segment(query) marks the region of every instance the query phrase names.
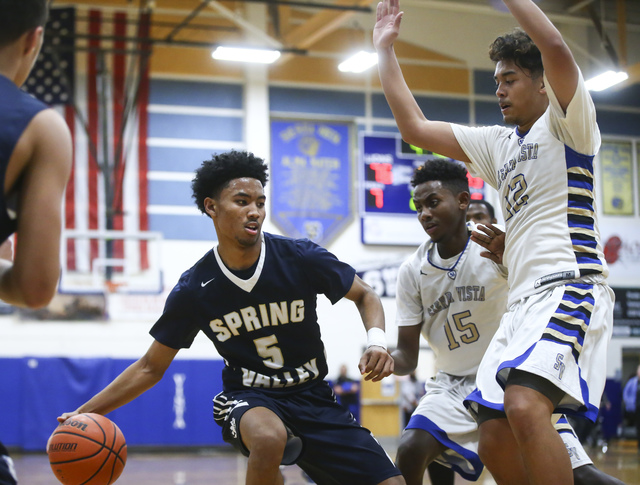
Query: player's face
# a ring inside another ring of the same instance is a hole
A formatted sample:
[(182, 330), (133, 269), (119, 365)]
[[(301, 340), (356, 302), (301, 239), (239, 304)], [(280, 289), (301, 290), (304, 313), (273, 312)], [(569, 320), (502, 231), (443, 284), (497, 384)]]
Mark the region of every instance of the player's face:
[(251, 247), (260, 243), (261, 228), (265, 217), (265, 205), (266, 199), (263, 186), (260, 181), (254, 178), (245, 177), (231, 180), (227, 187), (222, 190), (220, 196), (216, 199), (205, 198), (205, 205), (207, 212), (214, 221), (218, 237), (221, 243), (224, 241), (233, 242), (243, 247)]
[(459, 233), (461, 226), (465, 225), (464, 209), (466, 208), (466, 201), (462, 201), (448, 189), (444, 187), (440, 181), (429, 181), (416, 186), (413, 198), (419, 221), (431, 240), (437, 243), (445, 242)]
[(538, 118), (543, 114), (547, 107), (548, 99), (544, 87), (542, 75), (534, 79), (519, 67), (511, 60), (497, 61), (494, 77), (496, 84), (496, 93), (505, 124), (517, 125), (521, 131), (527, 132)]
[(466, 216), (467, 221), (472, 221), (477, 224), (481, 224), (485, 225), (494, 223), (489, 213), (489, 211), (485, 205), (480, 203), (475, 203), (471, 202), (469, 206)]

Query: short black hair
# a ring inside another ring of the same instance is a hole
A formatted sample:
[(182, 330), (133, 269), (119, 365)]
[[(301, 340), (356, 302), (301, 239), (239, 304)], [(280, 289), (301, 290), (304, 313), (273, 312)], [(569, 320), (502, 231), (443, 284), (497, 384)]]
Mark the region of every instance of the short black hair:
[(48, 16), (49, 0), (0, 0), (0, 47), (3, 47), (19, 39), (23, 34), (32, 29), (45, 26)]
[(483, 199), (477, 199), (479, 200), (471, 199), (469, 205), (474, 204), (479, 204), (484, 205), (487, 209), (489, 215), (492, 220), (495, 219), (495, 210), (493, 206), (487, 201)]
[(422, 165), (416, 168), (410, 182), (413, 188), (423, 183), (431, 181), (440, 181), (444, 187), (451, 191), (455, 195), (461, 192), (469, 192), (469, 187), (467, 175), (467, 170), (461, 163), (448, 159), (437, 159), (427, 161)]
[(494, 41), (490, 46), (489, 55), (490, 59), (495, 63), (499, 61), (513, 61), (520, 68), (529, 72), (532, 78), (537, 78), (543, 74), (543, 66), (541, 52), (526, 32), (518, 27), (511, 32), (498, 37)]
[(264, 160), (247, 151), (232, 151), (220, 154), (213, 155), (211, 160), (205, 160), (195, 172), (195, 176), (192, 182), (192, 195), (200, 211), (205, 214), (204, 199), (208, 197), (217, 198), (230, 181), (239, 178), (247, 177), (259, 180), (264, 188), (268, 179), (268, 168)]

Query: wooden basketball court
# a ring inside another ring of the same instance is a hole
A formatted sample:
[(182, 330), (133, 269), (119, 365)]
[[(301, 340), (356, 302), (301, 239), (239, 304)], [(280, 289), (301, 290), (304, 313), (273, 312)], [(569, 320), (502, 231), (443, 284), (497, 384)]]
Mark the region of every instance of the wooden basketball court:
[[(131, 450), (125, 470), (116, 485), (244, 485), (246, 458), (227, 448), (197, 450), (186, 452), (155, 452)], [(640, 456), (636, 442), (632, 440), (620, 440), (610, 443), (605, 454), (601, 449), (592, 448), (587, 450), (598, 468), (630, 485), (640, 485)], [(27, 485), (54, 485), (58, 483), (50, 469), (46, 454), (14, 454), (13, 456), (20, 483)], [(286, 485), (305, 485), (309, 483), (297, 466), (283, 467)], [(476, 484), (483, 485), (491, 485), (496, 484), (486, 470)], [(386, 450), (393, 456), (395, 452), (395, 442), (381, 440)], [(457, 476), (455, 485), (471, 483)], [(431, 483), (426, 478), (424, 484)]]

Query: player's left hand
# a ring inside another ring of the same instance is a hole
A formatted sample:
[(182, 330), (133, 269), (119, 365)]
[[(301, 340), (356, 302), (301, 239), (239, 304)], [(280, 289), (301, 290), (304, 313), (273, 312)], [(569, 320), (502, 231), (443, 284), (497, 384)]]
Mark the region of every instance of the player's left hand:
[(360, 374), (365, 376), (364, 379), (366, 381), (371, 380), (375, 382), (379, 381), (393, 373), (394, 367), (394, 360), (385, 348), (374, 345), (366, 349), (360, 360), (359, 365)]
[(471, 236), (471, 240), (476, 243), (485, 248), (487, 250), (480, 253), (482, 257), (490, 259), (496, 263), (503, 264), (503, 258), (505, 243), (505, 232), (492, 224), (484, 225), (479, 224), (476, 228), (480, 231), (472, 231)]

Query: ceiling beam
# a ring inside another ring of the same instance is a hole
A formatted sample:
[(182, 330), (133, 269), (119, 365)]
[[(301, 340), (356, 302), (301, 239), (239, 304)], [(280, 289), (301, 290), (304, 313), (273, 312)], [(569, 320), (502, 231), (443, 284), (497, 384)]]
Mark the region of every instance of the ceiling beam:
[[(353, 16), (355, 12), (352, 11), (340, 12), (324, 10), (313, 16), (303, 24), (293, 30), (284, 37), (285, 43), (300, 49), (306, 49), (322, 38), (326, 36), (334, 31), (344, 24), (344, 22)], [(368, 6), (376, 0), (357, 0), (354, 6)], [(335, 5), (354, 5), (353, 0), (338, 0)]]

